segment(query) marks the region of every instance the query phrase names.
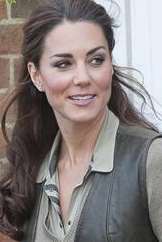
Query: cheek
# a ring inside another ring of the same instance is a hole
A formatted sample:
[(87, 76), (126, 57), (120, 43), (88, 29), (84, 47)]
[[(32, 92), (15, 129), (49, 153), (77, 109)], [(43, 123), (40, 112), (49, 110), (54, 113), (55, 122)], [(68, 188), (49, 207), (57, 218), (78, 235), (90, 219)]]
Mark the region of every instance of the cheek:
[(98, 80), (98, 85), (101, 90), (106, 91), (110, 89), (111, 89), (112, 79), (112, 72), (105, 70), (102, 74), (98, 79), (99, 81)]
[(68, 87), (68, 81), (66, 79), (57, 77), (57, 76), (50, 78), (44, 77), (44, 88), (45, 92), (56, 94), (59, 94), (64, 92)]
[(44, 91), (46, 95), (48, 101), (51, 107), (52, 107), (54, 111), (56, 107), (59, 106), (63, 99), (65, 98), (66, 92), (68, 90), (69, 84), (69, 80), (66, 75), (65, 79), (63, 74), (60, 78), (60, 75), (53, 75), (52, 74), (47, 76), (45, 74), (43, 77), (43, 83)]

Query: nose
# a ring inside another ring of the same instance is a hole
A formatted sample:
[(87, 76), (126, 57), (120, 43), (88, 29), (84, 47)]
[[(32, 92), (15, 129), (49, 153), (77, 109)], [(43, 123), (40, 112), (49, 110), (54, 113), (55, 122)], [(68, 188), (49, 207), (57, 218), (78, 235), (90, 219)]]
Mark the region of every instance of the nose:
[(86, 65), (87, 64), (78, 64), (76, 68), (76, 69), (73, 79), (73, 83), (76, 85), (82, 86), (86, 86), (90, 84), (91, 78), (88, 68)]

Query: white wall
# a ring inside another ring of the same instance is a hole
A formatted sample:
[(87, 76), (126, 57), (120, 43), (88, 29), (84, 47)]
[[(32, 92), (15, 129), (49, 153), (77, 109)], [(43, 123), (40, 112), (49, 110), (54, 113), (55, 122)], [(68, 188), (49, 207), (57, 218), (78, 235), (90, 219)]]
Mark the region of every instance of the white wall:
[[(144, 74), (144, 84), (147, 89), (152, 96), (154, 101), (154, 104), (158, 112), (162, 113), (162, 30), (161, 26), (162, 20), (162, 15), (161, 11), (162, 7), (162, 0), (131, 0), (131, 23), (132, 23), (131, 27), (132, 39), (131, 38), (132, 44), (132, 65), (136, 67)], [(157, 122), (158, 126), (162, 129), (162, 120)]]
[[(162, 114), (162, 29), (161, 25), (162, 21), (162, 0), (115, 0), (120, 6), (121, 10), (120, 19), (119, 21), (121, 25), (119, 29), (116, 33), (117, 43), (114, 53), (114, 59), (117, 64), (122, 65), (132, 66), (136, 68), (143, 73), (144, 79), (144, 85), (151, 95), (153, 99), (156, 110)], [(152, 112), (148, 113), (148, 117), (162, 130), (162, 120), (158, 120), (153, 117)], [(108, 2), (111, 0), (96, 0), (98, 1), (102, 1), (105, 6), (108, 6)]]

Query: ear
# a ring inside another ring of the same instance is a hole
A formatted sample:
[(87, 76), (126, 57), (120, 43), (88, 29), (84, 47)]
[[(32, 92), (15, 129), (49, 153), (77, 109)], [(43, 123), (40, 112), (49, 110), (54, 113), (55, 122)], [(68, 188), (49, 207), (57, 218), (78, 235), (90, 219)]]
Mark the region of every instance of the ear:
[(33, 62), (29, 62), (27, 65), (28, 71), (30, 75), (32, 81), (35, 87), (41, 92), (45, 91), (43, 89), (43, 81), (41, 75), (39, 71), (35, 66)]

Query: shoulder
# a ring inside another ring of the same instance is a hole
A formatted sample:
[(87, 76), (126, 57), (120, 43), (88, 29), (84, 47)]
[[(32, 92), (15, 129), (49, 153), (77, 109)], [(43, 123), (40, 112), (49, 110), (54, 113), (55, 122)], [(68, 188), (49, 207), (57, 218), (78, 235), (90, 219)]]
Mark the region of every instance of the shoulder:
[[(142, 126), (130, 125), (126, 125), (121, 123), (119, 126), (119, 133), (122, 134), (133, 137), (133, 136), (137, 138), (148, 139), (153, 139), (161, 135), (157, 132), (149, 128), (141, 127)], [(161, 136), (162, 138), (162, 133)]]
[(148, 158), (147, 165), (149, 167), (155, 164), (155, 162), (158, 166), (159, 162), (162, 163), (162, 136), (160, 137), (156, 137), (158, 138), (154, 139), (149, 148), (148, 154)]
[(149, 167), (149, 169), (153, 166), (154, 169), (156, 169), (157, 165), (162, 165), (161, 159), (162, 155), (162, 134), (153, 130), (137, 126), (120, 125), (119, 127), (118, 134), (119, 137), (122, 136), (122, 142), (126, 144), (126, 148), (128, 148), (128, 152), (130, 152), (130, 147), (133, 153), (133, 151), (137, 152), (141, 151), (141, 156), (143, 153), (143, 158), (144, 162), (147, 162), (147, 167)]
[(159, 240), (160, 241), (162, 241), (162, 193), (161, 189), (162, 177), (162, 138), (156, 138), (152, 143), (149, 149), (147, 160), (147, 168), (146, 172), (147, 176), (146, 177), (147, 185), (148, 201), (150, 218), (152, 223), (153, 229)]
[(161, 187), (162, 177), (162, 137), (160, 138), (158, 138), (153, 141), (149, 148), (147, 160), (147, 185), (149, 194), (152, 194), (155, 188)]
[[(139, 152), (145, 164), (148, 154), (148, 152), (150, 149), (151, 144), (157, 139), (162, 138), (162, 135), (159, 133), (153, 130), (146, 128), (144, 128), (139, 126), (131, 125), (133, 126), (122, 124), (120, 124), (118, 128), (117, 134), (116, 137), (116, 149), (124, 150), (130, 154), (130, 157), (134, 157), (134, 158), (138, 156)], [(142, 165), (144, 164), (140, 162)], [(139, 161), (139, 156), (138, 159)]]

